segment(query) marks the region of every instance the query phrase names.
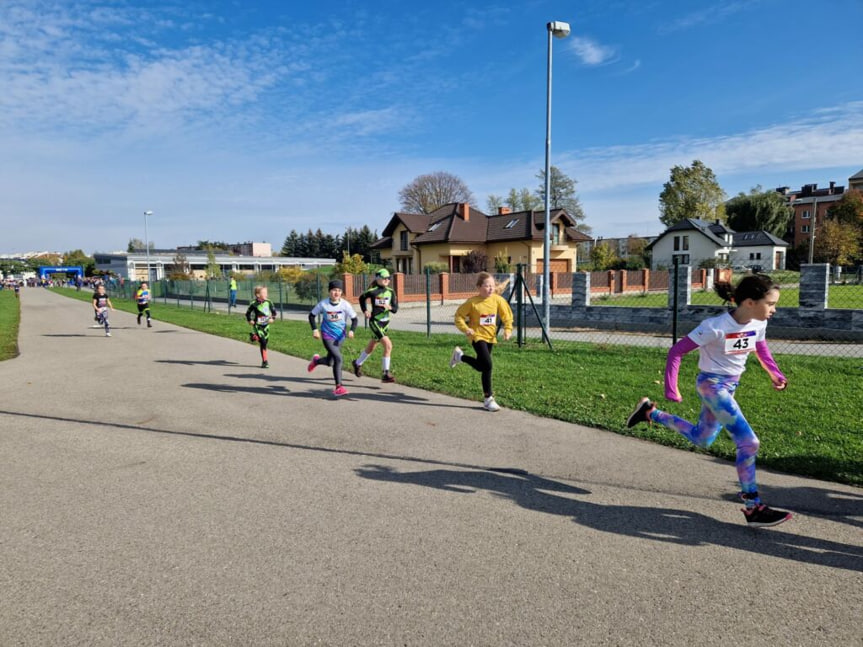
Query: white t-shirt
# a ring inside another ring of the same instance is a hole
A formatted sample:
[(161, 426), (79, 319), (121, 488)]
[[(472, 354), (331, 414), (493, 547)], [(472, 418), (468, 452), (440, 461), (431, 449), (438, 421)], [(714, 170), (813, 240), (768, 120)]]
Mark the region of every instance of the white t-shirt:
[(753, 320), (745, 324), (738, 324), (729, 312), (715, 317), (706, 319), (687, 336), (699, 346), (699, 371), (724, 375), (739, 375), (744, 373), (748, 355), (756, 350), (756, 343), (765, 340), (767, 321)]

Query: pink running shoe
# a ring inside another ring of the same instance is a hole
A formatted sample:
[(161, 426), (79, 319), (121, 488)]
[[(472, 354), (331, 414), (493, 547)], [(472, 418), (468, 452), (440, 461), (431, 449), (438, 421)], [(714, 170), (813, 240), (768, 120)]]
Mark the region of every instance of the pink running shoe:
[(333, 395), (337, 397), (343, 396), (348, 394), (348, 390), (342, 385), (338, 385), (333, 391)]
[(313, 372), (317, 365), (317, 360), (321, 357), (317, 354), (314, 354), (307, 368), (308, 372)]

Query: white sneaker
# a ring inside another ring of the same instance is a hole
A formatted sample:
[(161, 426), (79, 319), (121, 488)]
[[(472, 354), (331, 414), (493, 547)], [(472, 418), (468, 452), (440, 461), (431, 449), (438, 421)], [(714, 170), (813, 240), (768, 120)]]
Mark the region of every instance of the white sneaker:
[(450, 365), (450, 368), (453, 368), (460, 362), (463, 355), (463, 351), (460, 347), (456, 346), (453, 351), (449, 365)]
[(495, 401), (494, 397), (485, 398), (483, 406), (487, 410), (491, 412), (495, 412), (500, 410), (500, 406)]
[(111, 337), (111, 333), (110, 332), (106, 332), (106, 337)]

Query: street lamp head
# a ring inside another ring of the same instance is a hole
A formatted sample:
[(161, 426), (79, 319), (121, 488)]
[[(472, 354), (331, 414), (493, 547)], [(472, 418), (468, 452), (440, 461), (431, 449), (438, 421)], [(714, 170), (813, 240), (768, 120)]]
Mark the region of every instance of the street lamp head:
[(147, 216), (153, 215), (153, 211), (152, 211), (149, 210), (144, 212), (144, 215)]
[(557, 38), (565, 38), (571, 33), (570, 24), (562, 21), (555, 21), (547, 23), (547, 27), (548, 31)]

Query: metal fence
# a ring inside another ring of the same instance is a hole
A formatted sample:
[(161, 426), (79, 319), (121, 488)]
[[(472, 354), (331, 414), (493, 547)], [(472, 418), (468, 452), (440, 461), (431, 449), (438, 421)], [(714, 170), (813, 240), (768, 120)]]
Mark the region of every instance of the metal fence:
[[(518, 326), (518, 339), (525, 344), (565, 341), (637, 346), (668, 347), (702, 321), (727, 309), (713, 290), (715, 280), (738, 280), (741, 275), (731, 275), (730, 270), (716, 271), (681, 266), (667, 271), (641, 270), (551, 274), (550, 325), (547, 338), (543, 336), (542, 275), (520, 266), (515, 273), (494, 275), (504, 297), (511, 301)], [(839, 272), (827, 265), (804, 265), (800, 272), (777, 272), (770, 274), (782, 290), (778, 309), (767, 330), (774, 352), (811, 355), (863, 357), (863, 271), (859, 268), (844, 268)], [(453, 324), (456, 307), (477, 293), (477, 274), (438, 274), (406, 275), (395, 272), (393, 286), (398, 295), (400, 308), (390, 328), (435, 334), (457, 332)], [(255, 285), (265, 285), (282, 318), (304, 318), (312, 306), (326, 296), (329, 277), (310, 271), (294, 282), (274, 282), (238, 281), (236, 310), (243, 312), (254, 297)], [(229, 292), (227, 280), (183, 281), (161, 280), (151, 286), (154, 301), (195, 309), (229, 311)], [(346, 298), (356, 305), (359, 295), (373, 283), (372, 275), (344, 275)], [(110, 295), (132, 300), (137, 284), (109, 284)]]

